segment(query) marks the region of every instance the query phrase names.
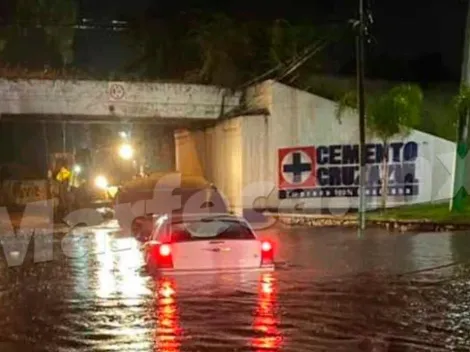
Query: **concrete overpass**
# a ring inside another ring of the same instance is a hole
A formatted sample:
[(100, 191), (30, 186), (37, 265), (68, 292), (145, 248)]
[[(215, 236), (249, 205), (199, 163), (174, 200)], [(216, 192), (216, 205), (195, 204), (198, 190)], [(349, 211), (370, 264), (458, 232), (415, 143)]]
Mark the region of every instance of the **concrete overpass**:
[(172, 83), (158, 83), (79, 80), (0, 80), (0, 112), (2, 120), (18, 122), (42, 121), (46, 122), (93, 123), (105, 123), (120, 122), (124, 120), (136, 123), (169, 124), (181, 124), (185, 126), (205, 122), (215, 121), (222, 115), (229, 113), (239, 106), (241, 94), (233, 94), (227, 90), (213, 86), (195, 85)]

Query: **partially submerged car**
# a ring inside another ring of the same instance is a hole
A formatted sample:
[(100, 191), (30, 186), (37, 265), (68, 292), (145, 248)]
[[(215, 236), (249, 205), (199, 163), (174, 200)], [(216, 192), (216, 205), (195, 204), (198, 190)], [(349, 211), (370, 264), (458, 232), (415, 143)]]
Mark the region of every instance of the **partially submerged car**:
[(247, 222), (242, 218), (229, 214), (184, 214), (170, 216), (166, 215), (155, 217), (153, 230), (150, 239), (142, 245), (146, 263), (150, 270), (163, 275), (223, 273), (236, 273), (242, 271), (262, 272), (274, 270), (274, 256), (272, 243), (266, 241), (261, 241)]

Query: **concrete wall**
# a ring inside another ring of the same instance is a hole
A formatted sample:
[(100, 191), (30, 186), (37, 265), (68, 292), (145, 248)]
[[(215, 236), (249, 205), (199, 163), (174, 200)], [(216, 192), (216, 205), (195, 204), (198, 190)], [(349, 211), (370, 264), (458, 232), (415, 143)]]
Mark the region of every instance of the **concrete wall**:
[(114, 116), (152, 118), (159, 119), (177, 118), (202, 119), (216, 119), (221, 115), (223, 99), (225, 103), (224, 112), (229, 111), (239, 105), (240, 94), (231, 95), (224, 90), (213, 86), (162, 83), (144, 83), (95, 81), (51, 80), (0, 80), (0, 114), (32, 114), (55, 115), (77, 115), (84, 119), (99, 116), (110, 117)]
[(151, 169), (155, 171), (175, 171), (175, 142), (173, 130), (166, 128), (162, 128), (153, 138), (148, 148), (149, 150), (149, 154), (148, 158)]
[[(323, 146), (357, 144), (359, 138), (358, 119), (355, 111), (349, 109), (340, 121), (336, 119), (335, 114), (336, 106), (335, 102), (300, 91), (278, 83), (272, 82), (273, 104), (271, 118), (271, 138), (270, 169), (274, 175), (278, 175), (278, 157), (276, 151), (280, 148), (299, 146)], [(397, 137), (391, 142), (416, 142), (418, 149), (418, 155), (421, 159), (416, 164), (416, 176), (419, 181), (419, 194), (407, 197), (400, 195), (387, 197), (390, 206), (406, 203), (417, 203), (447, 199), (450, 195), (451, 187), (449, 182), (452, 168), (446, 165), (454, 152), (455, 148), (453, 143), (419, 131), (412, 131), (409, 135), (403, 138)], [(340, 208), (358, 207), (358, 197), (313, 198), (282, 200), (282, 206), (290, 208), (299, 203), (303, 203), (305, 207)], [(369, 207), (374, 208), (380, 204), (380, 196), (371, 195), (367, 197)], [(378, 139), (368, 136), (367, 143), (381, 143)]]
[(242, 142), (241, 117), (229, 120), (223, 121), (215, 127), (207, 129), (199, 134), (196, 138), (201, 146), (199, 150), (203, 169), (204, 176), (213, 183), (215, 184), (225, 197), (227, 202), (231, 206), (230, 210), (240, 212), (242, 208), (242, 174), (243, 176)]
[[(331, 101), (272, 81), (273, 105), (269, 122), (271, 122), (270, 169), (275, 178), (278, 174), (278, 160), (277, 149), (296, 146), (312, 146), (351, 145), (357, 144), (359, 139), (358, 118), (354, 110), (348, 110), (340, 122), (335, 118), (336, 103)], [(455, 150), (453, 143), (419, 131), (412, 131), (409, 135), (403, 138), (397, 137), (391, 142), (413, 142), (417, 144), (420, 161), (416, 163), (416, 176), (419, 181), (419, 194), (407, 197), (400, 195), (387, 197), (390, 206), (406, 203), (418, 203), (432, 201), (438, 201), (449, 197), (451, 190), (449, 181), (451, 177), (451, 167), (444, 165)], [(282, 206), (290, 208), (302, 202), (305, 207), (340, 208), (358, 207), (358, 197), (325, 197), (316, 198), (281, 200)], [(367, 197), (369, 207), (373, 208), (379, 206), (381, 197), (371, 195)], [(378, 139), (368, 136), (367, 143), (382, 143)]]
[[(274, 82), (269, 81), (246, 91), (247, 107), (255, 109), (266, 109), (271, 115), (242, 116), (219, 122), (216, 126), (202, 131), (185, 132), (184, 138), (177, 137), (178, 171), (200, 174), (215, 184), (224, 194), (234, 210), (253, 207), (260, 208), (303, 209), (330, 209), (334, 212), (358, 207), (358, 197), (354, 195), (354, 168), (358, 166), (352, 158), (348, 161), (339, 161), (330, 156), (330, 161), (324, 164), (314, 154), (317, 188), (320, 177), (320, 168), (329, 169), (328, 182), (333, 182), (320, 190), (324, 193), (300, 192), (294, 198), (282, 196), (279, 191), (279, 149), (303, 146), (319, 151), (323, 145), (327, 150), (353, 150), (359, 139), (358, 118), (354, 110), (346, 111), (340, 122), (335, 117), (336, 103), (332, 101)], [(446, 200), (450, 195), (452, 182), (453, 155), (455, 148), (453, 143), (419, 131), (413, 131), (405, 137), (392, 139), (396, 154), (391, 153), (393, 171), (390, 183), (391, 188), (388, 202), (388, 206)], [(368, 154), (371, 159), (368, 169), (371, 180), (375, 169), (378, 182), (381, 177), (382, 162), (373, 161), (375, 153), (379, 153), (382, 142), (368, 135)], [(368, 190), (367, 202), (369, 209), (381, 206), (380, 184), (371, 184)], [(410, 172), (414, 169), (416, 184), (404, 187), (401, 181), (393, 183), (393, 179)], [(351, 184), (346, 183), (346, 176), (342, 176), (346, 169), (351, 171)], [(332, 171), (338, 171), (342, 180), (332, 179)], [(417, 160), (403, 161), (415, 152)]]
[(200, 156), (197, 149), (198, 147), (195, 140), (194, 135), (195, 134), (188, 130), (176, 130), (175, 133), (175, 157), (176, 171), (186, 175), (203, 176), (203, 172), (201, 163)]
[[(339, 122), (335, 117), (336, 103), (332, 101), (274, 82), (270, 81), (249, 90), (247, 96), (249, 106), (256, 108), (264, 108), (271, 112), (269, 116), (244, 116), (228, 121), (223, 121), (214, 128), (204, 132), (205, 154), (199, 157), (204, 161), (203, 171), (227, 196), (233, 206), (246, 208), (255, 207), (327, 209), (333, 210), (356, 208), (358, 204), (358, 197), (343, 190), (339, 192), (335, 186), (322, 196), (311, 197), (313, 193), (303, 193), (292, 199), (282, 199), (278, 191), (279, 175), (278, 149), (300, 146), (317, 147), (324, 146), (342, 148), (353, 148), (358, 142), (358, 119), (356, 113), (352, 110), (347, 111)], [(444, 200), (450, 197), (454, 147), (453, 143), (419, 131), (412, 131), (407, 137), (393, 139), (394, 148), (401, 148), (393, 165), (393, 175), (405, 174), (414, 167), (417, 183), (412, 189), (415, 194), (408, 194), (409, 189), (396, 183), (388, 197), (388, 206)], [(381, 198), (378, 184), (368, 190), (367, 202), (369, 209), (380, 206)], [(367, 139), (369, 153), (382, 146), (379, 140), (369, 135)], [(417, 152), (417, 160), (405, 162), (401, 159), (413, 151)], [(375, 169), (379, 178), (382, 164), (371, 161), (369, 171)], [(320, 167), (335, 167), (342, 170), (352, 165), (320, 165), (317, 159), (317, 175)], [(238, 197), (235, 190), (240, 190)]]
[(43, 180), (25, 180), (21, 181), (17, 180), (4, 181), (0, 189), (0, 206), (24, 206), (30, 203), (48, 199), (47, 185), (47, 181)]

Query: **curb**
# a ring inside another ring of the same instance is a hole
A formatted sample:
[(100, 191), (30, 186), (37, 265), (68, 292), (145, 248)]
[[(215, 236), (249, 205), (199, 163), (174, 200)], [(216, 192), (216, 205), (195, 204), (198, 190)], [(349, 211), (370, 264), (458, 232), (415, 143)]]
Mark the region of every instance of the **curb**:
[[(366, 223), (369, 227), (382, 228), (390, 231), (407, 232), (434, 232), (455, 231), (470, 230), (470, 223), (453, 223), (435, 222), (427, 220), (419, 219), (400, 220), (392, 219), (387, 220), (383, 219), (378, 220), (374, 219), (366, 219)], [(316, 227), (317, 228), (358, 228), (358, 221), (356, 216), (349, 215), (343, 216), (304, 214), (265, 214), (279, 221), (288, 226)]]

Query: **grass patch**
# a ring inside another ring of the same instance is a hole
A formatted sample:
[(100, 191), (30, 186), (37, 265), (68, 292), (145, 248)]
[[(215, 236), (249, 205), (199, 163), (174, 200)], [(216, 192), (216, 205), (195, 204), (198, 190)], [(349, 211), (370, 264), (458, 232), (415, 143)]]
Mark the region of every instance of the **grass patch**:
[(466, 223), (470, 224), (470, 201), (467, 201), (464, 210), (461, 212), (449, 212), (449, 203), (429, 204), (410, 205), (392, 209), (388, 209), (384, 211), (371, 212), (366, 218), (370, 220), (418, 220), (429, 221), (439, 223), (450, 223), (461, 224)]

